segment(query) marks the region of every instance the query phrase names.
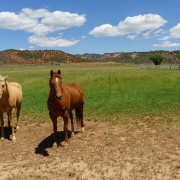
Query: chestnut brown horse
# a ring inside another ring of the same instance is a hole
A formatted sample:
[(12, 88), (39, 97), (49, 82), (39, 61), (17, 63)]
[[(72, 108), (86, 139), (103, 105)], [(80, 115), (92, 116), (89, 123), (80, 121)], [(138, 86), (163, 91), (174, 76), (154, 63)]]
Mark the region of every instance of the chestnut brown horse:
[(50, 72), (50, 77), (49, 82), (50, 90), (48, 99), (47, 104), (49, 112), (49, 115), (53, 123), (54, 136), (54, 140), (53, 147), (57, 147), (58, 146), (57, 135), (57, 119), (60, 115), (63, 118), (64, 124), (65, 139), (64, 146), (68, 146), (68, 118), (70, 115), (71, 123), (72, 133), (74, 132), (73, 117), (72, 111), (75, 109), (76, 115), (76, 120), (80, 122), (81, 126), (81, 131), (85, 133), (83, 118), (84, 93), (80, 85), (74, 83), (70, 83), (62, 84), (61, 70), (57, 70), (59, 71), (54, 73), (52, 69)]
[(17, 118), (17, 122), (16, 129), (18, 129), (19, 128), (18, 123), (19, 116), (20, 114), (22, 99), (22, 89), (21, 85), (15, 82), (7, 82), (7, 76), (5, 77), (0, 76), (0, 111), (1, 129), (1, 139), (4, 139), (4, 127), (3, 113), (6, 112), (7, 112), (8, 118), (8, 126), (10, 123), (10, 125), (12, 129), (12, 141), (14, 141), (15, 143), (16, 139), (14, 129), (15, 125), (14, 124), (14, 119), (15, 109), (17, 109), (16, 114)]

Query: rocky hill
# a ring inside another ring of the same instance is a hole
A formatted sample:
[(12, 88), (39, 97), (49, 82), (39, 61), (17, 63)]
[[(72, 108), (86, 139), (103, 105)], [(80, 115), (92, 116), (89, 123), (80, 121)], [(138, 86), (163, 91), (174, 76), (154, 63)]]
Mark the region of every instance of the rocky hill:
[(56, 50), (36, 50), (32, 51), (28, 50), (17, 50), (12, 49), (8, 50), (0, 51), (0, 64), (32, 64), (53, 63), (69, 63), (90, 62), (107, 62), (111, 61), (121, 63), (133, 63), (138, 64), (147, 63), (151, 63), (150, 58), (150, 57), (153, 53), (157, 53), (162, 55), (163, 57), (163, 63), (172, 63), (179, 64), (180, 62), (180, 50), (176, 51), (160, 51), (138, 52), (130, 52), (126, 53), (120, 52), (110, 53), (106, 53), (102, 55), (100, 54), (87, 54), (89, 53), (73, 55), (66, 53), (62, 51)]
[(52, 63), (70, 63), (85, 62), (89, 61), (89, 60), (69, 54), (66, 53), (62, 51), (54, 50), (37, 50), (33, 51), (25, 50), (17, 50), (12, 49), (8, 50), (0, 51), (0, 64), (38, 64), (51, 62)]
[(174, 63), (179, 64), (180, 62), (180, 50), (176, 51), (158, 51), (140, 52), (132, 52), (126, 53), (120, 52), (110, 53), (106, 53), (102, 55), (98, 54), (88, 54), (88, 53), (80, 55), (75, 55), (78, 57), (92, 61), (106, 62), (111, 61), (125, 63), (133, 63), (137, 64), (146, 63), (150, 63), (150, 56), (154, 53), (161, 54), (163, 57), (163, 63)]

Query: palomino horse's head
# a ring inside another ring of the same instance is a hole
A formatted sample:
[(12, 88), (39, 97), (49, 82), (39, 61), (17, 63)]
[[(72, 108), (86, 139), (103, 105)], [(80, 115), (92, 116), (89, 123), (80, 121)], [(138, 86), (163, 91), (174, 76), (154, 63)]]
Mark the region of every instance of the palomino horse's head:
[(53, 92), (56, 98), (60, 100), (63, 96), (62, 93), (61, 88), (62, 80), (61, 75), (60, 77), (61, 72), (59, 69), (58, 72), (53, 72), (53, 70), (51, 70), (50, 73), (50, 78), (49, 82), (51, 91)]
[(0, 100), (1, 98), (3, 93), (7, 82), (6, 80), (8, 76), (4, 77), (3, 78), (0, 74)]

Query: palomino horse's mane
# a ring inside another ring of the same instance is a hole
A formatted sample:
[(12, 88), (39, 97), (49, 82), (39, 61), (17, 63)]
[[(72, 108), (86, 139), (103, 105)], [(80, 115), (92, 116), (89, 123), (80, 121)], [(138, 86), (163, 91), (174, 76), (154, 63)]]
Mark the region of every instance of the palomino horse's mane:
[(8, 84), (7, 78), (6, 80), (4, 79), (8, 76), (4, 77), (0, 75), (0, 81), (5, 81), (5, 85), (9, 85)]

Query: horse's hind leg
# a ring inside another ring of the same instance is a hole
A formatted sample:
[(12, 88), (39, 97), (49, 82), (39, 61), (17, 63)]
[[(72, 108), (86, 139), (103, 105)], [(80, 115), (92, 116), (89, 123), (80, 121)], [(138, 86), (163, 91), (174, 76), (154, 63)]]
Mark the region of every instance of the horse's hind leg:
[(73, 115), (72, 110), (70, 113), (69, 111), (69, 115), (71, 122), (71, 136), (75, 135), (74, 134), (74, 126), (73, 119)]
[(85, 131), (83, 117), (83, 105), (82, 105), (78, 107), (79, 111), (79, 118), (81, 125), (81, 132), (84, 133)]
[(20, 114), (21, 106), (20, 106), (18, 107), (17, 108), (17, 112), (16, 113), (17, 119), (16, 130), (20, 129), (19, 128), (18, 123)]
[(5, 139), (4, 138), (4, 125), (3, 114), (4, 113), (0, 112), (0, 116), (1, 124), (1, 140)]
[(63, 115), (64, 125), (64, 129), (65, 137), (65, 141), (64, 146), (67, 146), (68, 144), (68, 112), (65, 112), (64, 117)]
[(75, 109), (76, 120), (77, 128), (79, 128), (80, 121), (79, 116), (79, 110), (77, 106)]
[(8, 127), (10, 127), (10, 115), (7, 111), (8, 123)]

